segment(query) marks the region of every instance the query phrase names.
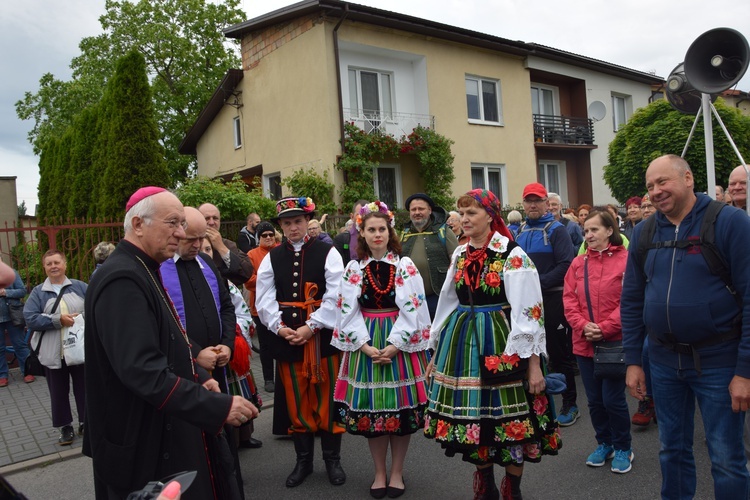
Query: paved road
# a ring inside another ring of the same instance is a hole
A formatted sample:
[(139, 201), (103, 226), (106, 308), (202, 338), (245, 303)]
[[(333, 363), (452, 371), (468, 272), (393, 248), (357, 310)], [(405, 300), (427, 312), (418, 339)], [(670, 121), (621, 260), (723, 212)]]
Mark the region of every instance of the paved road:
[[(526, 500), (543, 499), (659, 499), (660, 477), (657, 454), (658, 450), (657, 428), (653, 426), (633, 429), (633, 445), (636, 458), (631, 472), (624, 475), (612, 474), (608, 467), (590, 468), (585, 465), (585, 457), (596, 447), (588, 415), (584, 414), (575, 425), (563, 429), (564, 446), (557, 457), (545, 457), (540, 464), (526, 465), (522, 486)], [(295, 499), (366, 499), (372, 479), (370, 454), (364, 437), (345, 436), (342, 453), (348, 478), (346, 485), (334, 487), (328, 483), (317, 443), (316, 450), (315, 472), (300, 488), (286, 489), (284, 482), (294, 463), (293, 445), (289, 439), (273, 437), (271, 433), (271, 409), (266, 409), (256, 422), (256, 437), (264, 441), (263, 449), (240, 451), (247, 498), (258, 499), (274, 498)], [(438, 445), (417, 434), (413, 436), (408, 456), (405, 475), (407, 490), (403, 498), (439, 500), (472, 498), (471, 489), (473, 467), (457, 458), (445, 458)], [(79, 456), (61, 462), (57, 462), (6, 475), (10, 482), (31, 499), (79, 500), (93, 498), (90, 459)], [(709, 466), (702, 425), (698, 419), (695, 438), (695, 450), (699, 473), (697, 499), (713, 498)], [(580, 402), (586, 404), (581, 389)], [(631, 410), (635, 407), (635, 400), (630, 400)]]

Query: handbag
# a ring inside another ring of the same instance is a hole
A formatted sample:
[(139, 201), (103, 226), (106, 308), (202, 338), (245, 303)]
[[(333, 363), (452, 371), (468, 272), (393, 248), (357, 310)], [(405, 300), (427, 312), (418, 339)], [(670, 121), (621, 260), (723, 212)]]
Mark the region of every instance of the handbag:
[[(593, 343), (594, 351), (593, 362), (594, 360), (594, 377), (599, 380), (606, 379), (625, 379), (627, 367), (625, 363), (625, 355), (621, 339), (616, 341), (599, 341)], [(592, 305), (590, 300), (588, 272), (588, 260), (586, 257), (584, 267), (584, 289), (589, 315), (592, 322), (595, 322)]]
[(15, 304), (8, 302), (8, 307), (10, 319), (11, 323), (15, 326), (20, 327), (25, 327), (25, 319), (23, 315), (23, 311), (24, 307), (23, 303)]
[(73, 326), (69, 327), (65, 338), (63, 341), (63, 352), (66, 365), (71, 366), (83, 364), (85, 359), (84, 352), (84, 334), (85, 324), (84, 317), (80, 314), (75, 317)]
[[(35, 349), (31, 345), (31, 336), (29, 339), (29, 354), (26, 359), (24, 366), (24, 375), (42, 376), (46, 376), (45, 368), (39, 359), (39, 354), (42, 338), (46, 331), (46, 330), (37, 332), (39, 333), (39, 340)], [(58, 307), (65, 289), (70, 285), (65, 285), (60, 291), (51, 311), (52, 314)]]

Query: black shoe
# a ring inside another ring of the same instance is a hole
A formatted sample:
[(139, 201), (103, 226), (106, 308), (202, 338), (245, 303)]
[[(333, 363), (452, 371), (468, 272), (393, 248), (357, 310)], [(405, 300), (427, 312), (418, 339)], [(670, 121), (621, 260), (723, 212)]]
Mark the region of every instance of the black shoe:
[(275, 391), (275, 385), (274, 381), (268, 380), (264, 382), (264, 388), (265, 392), (272, 393)]
[(404, 482), (404, 487), (402, 488), (398, 488), (390, 486), (387, 487), (387, 496), (390, 498), (397, 498), (404, 494), (405, 490), (405, 480)]
[(387, 489), (386, 487), (376, 488), (372, 488), (371, 486), (370, 491), (370, 496), (376, 499), (381, 499), (385, 497), (387, 493)]
[(250, 437), (252, 438), (250, 438), (246, 440), (241, 440), (239, 443), (239, 447), (242, 448), (248, 448), (252, 449), (261, 448), (263, 444), (260, 440)]
[(78, 432), (78, 436), (81, 436), (81, 438), (84, 434), (84, 423), (80, 422), (82, 423), (79, 423)]
[(67, 425), (62, 427), (60, 432), (60, 436), (58, 440), (58, 445), (70, 445), (74, 442), (75, 435), (73, 427), (71, 425)]

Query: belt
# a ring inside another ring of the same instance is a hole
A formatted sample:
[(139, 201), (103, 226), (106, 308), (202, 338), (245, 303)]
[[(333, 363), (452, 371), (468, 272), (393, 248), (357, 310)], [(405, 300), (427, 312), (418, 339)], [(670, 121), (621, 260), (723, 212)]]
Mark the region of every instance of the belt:
[(736, 328), (731, 331), (693, 343), (679, 343), (656, 337), (655, 334), (650, 334), (658, 343), (667, 349), (679, 354), (692, 355), (695, 369), (700, 377), (701, 369), (699, 349), (712, 346), (737, 340), (741, 338), (741, 328)]

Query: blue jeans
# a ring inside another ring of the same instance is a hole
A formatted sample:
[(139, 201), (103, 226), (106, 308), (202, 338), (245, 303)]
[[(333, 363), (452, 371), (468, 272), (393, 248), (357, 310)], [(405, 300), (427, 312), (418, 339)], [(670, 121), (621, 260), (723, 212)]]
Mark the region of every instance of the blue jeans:
[(662, 473), (662, 499), (693, 499), (696, 488), (696, 468), (693, 453), (694, 415), (696, 398), (702, 415), (714, 483), (714, 494), (717, 499), (739, 498), (746, 499), (750, 490), (750, 474), (745, 466), (746, 462), (742, 442), (745, 413), (732, 411), (728, 387), (734, 375), (734, 368), (703, 368), (700, 377), (694, 369), (679, 370), (651, 361), (652, 390), (659, 423), (659, 437), (661, 445), (659, 455)]
[(25, 361), (29, 353), (28, 347), (25, 341), (25, 332), (21, 327), (15, 326), (12, 322), (9, 321), (0, 323), (0, 378), (7, 378), (9, 374), (9, 370), (6, 356), (5, 331), (7, 331), (23, 374)]
[(617, 450), (631, 450), (630, 417), (625, 394), (626, 383), (624, 378), (620, 380), (608, 379), (600, 380), (594, 377), (594, 363), (592, 357), (576, 356), (582, 381), (587, 395), (590, 416), (598, 444), (610, 444)]

